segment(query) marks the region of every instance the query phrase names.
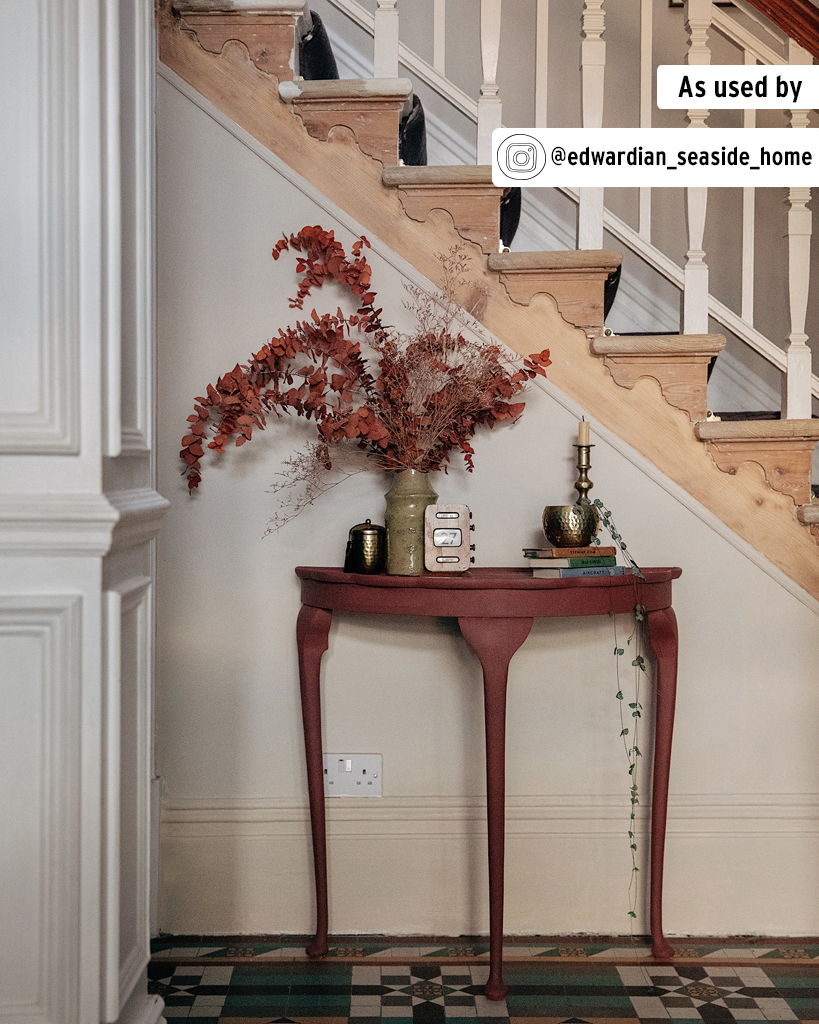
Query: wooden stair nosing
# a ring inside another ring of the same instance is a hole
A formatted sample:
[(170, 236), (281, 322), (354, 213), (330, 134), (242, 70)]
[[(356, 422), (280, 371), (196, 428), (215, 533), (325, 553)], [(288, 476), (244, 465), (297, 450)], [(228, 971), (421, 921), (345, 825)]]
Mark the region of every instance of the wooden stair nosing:
[(207, 12), (229, 14), (246, 13), (292, 13), (301, 14), (305, 6), (304, 0), (174, 0), (172, 6), (181, 13), (203, 13)]
[(706, 421), (695, 425), (696, 436), (702, 441), (745, 441), (754, 442), (762, 440), (797, 440), (814, 441), (819, 440), (819, 420), (808, 419), (774, 420), (722, 421)]
[(548, 252), (530, 252), (496, 253), (489, 256), (488, 265), (490, 270), (506, 274), (523, 273), (536, 271), (575, 272), (579, 270), (609, 274), (620, 266), (623, 258), (622, 253), (609, 250), (578, 250), (560, 251)]
[(699, 355), (710, 359), (717, 354), (725, 347), (726, 341), (725, 336), (718, 334), (704, 334), (700, 335), (652, 335), (630, 336), (616, 335), (596, 337), (592, 343), (592, 349), (595, 354), (602, 356), (608, 355), (645, 357), (656, 356), (660, 358), (664, 355), (695, 356)]
[(365, 101), (375, 99), (400, 99), (404, 103), (412, 91), (412, 82), (406, 78), (374, 78), (368, 79), (319, 80), (284, 82), (280, 84), (279, 93), (284, 102), (292, 102), (299, 100), (315, 102), (326, 101)]
[(385, 168), (382, 173), (382, 183), (388, 187), (431, 187), (445, 185), (479, 185), (494, 188), (500, 196), (504, 189), (493, 185), (491, 165), (428, 165), (426, 166), (402, 166)]

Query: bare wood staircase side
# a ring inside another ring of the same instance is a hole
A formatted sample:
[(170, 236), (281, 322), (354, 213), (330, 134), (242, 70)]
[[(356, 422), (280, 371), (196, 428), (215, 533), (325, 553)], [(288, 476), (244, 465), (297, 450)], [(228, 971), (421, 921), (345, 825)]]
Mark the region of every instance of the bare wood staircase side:
[[(672, 407), (661, 390), (664, 379), (668, 391), (670, 370), (657, 364), (657, 372), (619, 386), (605, 361), (628, 352), (592, 351), (588, 337), (600, 335), (603, 316), (579, 317), (556, 298), (557, 279), (536, 284), (533, 275), (578, 268), (591, 254), (485, 254), (487, 239), (474, 242), (471, 276), (486, 298), (479, 318), (486, 328), (511, 348), (523, 354), (548, 345), (552, 351), (551, 381), (693, 496), (815, 598), (819, 600), (819, 548), (812, 537), (813, 513), (796, 507), (809, 493), (809, 453), (816, 439), (811, 429), (775, 431), (777, 443), (793, 445), (798, 465), (791, 471), (787, 453), (766, 461), (760, 449), (744, 448), (729, 461), (715, 446), (726, 442), (702, 424), (692, 431), (690, 412)], [(433, 208), (450, 209), (450, 217), (420, 221), (407, 214), (396, 184), (381, 181), (392, 152), (381, 161), (363, 152), (357, 135), (333, 133), (329, 120), (344, 126), (343, 113), (324, 113), (328, 141), (318, 141), (280, 95), (278, 78), (251, 60), (249, 45), (225, 45), (217, 55), (201, 45), (196, 33), (174, 16), (165, 0), (159, 6), (160, 59), (192, 87), (360, 223), (366, 232), (378, 237), (440, 287), (442, 270), (436, 255), (462, 240), (455, 222), (463, 217), (463, 192), (450, 169), (443, 169), (436, 184), (434, 169), (426, 169), (425, 183), (437, 192)], [(596, 279), (585, 286), (592, 292), (588, 305), (602, 309), (602, 285), (618, 254), (592, 254)], [(406, 187), (404, 197), (420, 216), (425, 201)], [(777, 481), (794, 480), (787, 494), (766, 480), (765, 466)], [(692, 400), (698, 412), (704, 403), (704, 387), (698, 384), (701, 393)], [(571, 318), (595, 320), (577, 329)], [(451, 203), (446, 195), (447, 176), (453, 188)], [(673, 351), (675, 345), (662, 335), (662, 344)], [(680, 337), (676, 351), (687, 346)]]

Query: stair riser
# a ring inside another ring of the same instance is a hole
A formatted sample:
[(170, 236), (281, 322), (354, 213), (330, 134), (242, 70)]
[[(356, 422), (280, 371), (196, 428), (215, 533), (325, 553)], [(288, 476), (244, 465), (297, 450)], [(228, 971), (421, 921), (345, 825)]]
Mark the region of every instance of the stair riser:
[(464, 238), (476, 243), (486, 253), (497, 251), (499, 239), (501, 189), (492, 186), (460, 185), (422, 186), (398, 187), (398, 194), (403, 207), (409, 217), (418, 221), (426, 221), (432, 210), (443, 210), (452, 217), (455, 228)]
[(711, 358), (710, 354), (702, 356), (676, 356), (659, 354), (655, 357), (619, 355), (606, 356), (602, 359), (618, 385), (632, 389), (640, 378), (651, 377), (659, 383), (663, 396), (669, 404), (688, 413), (693, 422), (705, 419), (707, 414), (707, 371)]
[(226, 43), (233, 41), (242, 43), (247, 49), (250, 58), (260, 70), (273, 75), (280, 81), (292, 81), (295, 75), (296, 51), (296, 28), (298, 16), (291, 13), (269, 12), (220, 12), (184, 13), (181, 21), (185, 28), (194, 33), (199, 43), (206, 51), (216, 54), (221, 53)]
[(762, 468), (768, 483), (775, 490), (791, 495), (797, 504), (804, 504), (810, 501), (810, 486), (813, 450), (816, 443), (814, 439), (771, 440), (765, 441), (755, 440), (722, 440), (718, 442), (706, 441), (706, 447), (721, 470), (733, 474), (746, 462), (754, 462)]
[(546, 294), (554, 299), (561, 314), (567, 322), (582, 329), (591, 337), (602, 333), (604, 322), (604, 287), (609, 272), (588, 270), (556, 271), (537, 270), (529, 272), (500, 273), (500, 279), (512, 301), (528, 306), (537, 294)]

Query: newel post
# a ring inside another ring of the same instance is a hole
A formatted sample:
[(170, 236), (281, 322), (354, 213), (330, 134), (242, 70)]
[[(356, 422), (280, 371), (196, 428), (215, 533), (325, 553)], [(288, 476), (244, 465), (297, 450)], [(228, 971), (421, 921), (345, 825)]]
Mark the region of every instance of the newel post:
[(501, 0), (481, 0), (481, 53), (483, 81), (478, 102), (477, 164), (487, 164), (492, 162), (492, 131), (502, 126), (502, 106), (496, 79), (499, 51), (501, 24)]
[[(584, 129), (598, 129), (602, 127), (604, 96), (604, 82), (606, 58), (606, 44), (602, 37), (605, 27), (604, 0), (585, 0), (582, 21), (581, 69), (582, 83), (582, 120)], [(603, 242), (603, 219), (604, 189), (600, 187), (582, 187), (579, 191), (578, 249), (601, 249)]]
[[(787, 228), (788, 235), (790, 330), (788, 341), (786, 374), (784, 379), (782, 412), (786, 419), (810, 419), (812, 414), (812, 359), (805, 327), (810, 278), (810, 255), (812, 228), (812, 213), (806, 207), (811, 198), (811, 189), (807, 187), (789, 188), (786, 201), (789, 206)], [(812, 64), (812, 56), (794, 41), (789, 40), (788, 65)], [(789, 119), (791, 129), (801, 129), (808, 127), (808, 110), (792, 110)]]
[(397, 9), (397, 0), (378, 0), (377, 9), (374, 16), (374, 70), (373, 74), (375, 78), (397, 78), (399, 66), (399, 13)]
[[(703, 243), (707, 205), (707, 188), (696, 187), (686, 189), (686, 207), (688, 227), (688, 248), (684, 270), (683, 330), (685, 334), (708, 334), (709, 273)], [(706, 38), (712, 21), (712, 0), (686, 0), (686, 25), (689, 35), (689, 45), (686, 62), (690, 65), (710, 65), (710, 50)], [(686, 117), (690, 128), (705, 128), (709, 109), (689, 109)]]

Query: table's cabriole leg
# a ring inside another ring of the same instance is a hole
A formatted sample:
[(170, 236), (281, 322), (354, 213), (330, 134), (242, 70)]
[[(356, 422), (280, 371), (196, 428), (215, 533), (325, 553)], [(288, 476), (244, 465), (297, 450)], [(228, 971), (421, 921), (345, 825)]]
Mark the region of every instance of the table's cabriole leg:
[(651, 861), (650, 890), (650, 927), (652, 939), (652, 955), (657, 958), (671, 958), (675, 953), (663, 935), (662, 908), (663, 875), (671, 751), (675, 709), (678, 654), (678, 633), (675, 613), (671, 607), (659, 610), (647, 614), (648, 645), (656, 660), (656, 688), (655, 735), (652, 800), (650, 857)]
[(306, 606), (301, 607), (297, 622), (297, 638), (301, 697), (311, 822), (316, 896), (316, 930), (314, 938), (306, 949), (308, 956), (318, 958), (326, 955), (328, 948), (328, 904), (325, 812), (321, 727), (320, 662), (328, 646), (328, 637), (332, 616), (332, 611)]
[(458, 618), (462, 634), (479, 659), (483, 671), (485, 710), (490, 911), (490, 972), (484, 993), (489, 1000), (503, 1000), (507, 993), (502, 967), (504, 882), (505, 780), (505, 737), (507, 677), (510, 660), (529, 634), (533, 620), (529, 618)]

